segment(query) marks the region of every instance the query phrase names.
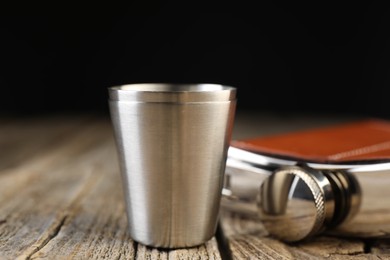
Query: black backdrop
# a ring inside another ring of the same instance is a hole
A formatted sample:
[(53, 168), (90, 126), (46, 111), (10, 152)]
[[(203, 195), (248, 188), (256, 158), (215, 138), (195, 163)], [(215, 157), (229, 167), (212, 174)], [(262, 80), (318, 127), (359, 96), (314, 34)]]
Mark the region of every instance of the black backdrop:
[(0, 38), (0, 113), (7, 115), (30, 115), (65, 112), (88, 112), (107, 113), (107, 86), (140, 82), (217, 83), (230, 85), (238, 87), (238, 108), (286, 113), (293, 112), (352, 114), (390, 117), (389, 87), (390, 81), (390, 12), (388, 8), (374, 3), (357, 3), (341, 5), (311, 4), (279, 4), (275, 2), (251, 7), (233, 6), (207, 11), (178, 12), (168, 5), (151, 8), (143, 6), (117, 7), (103, 5), (94, 9), (85, 7), (74, 13), (72, 7), (61, 14), (0, 17)]

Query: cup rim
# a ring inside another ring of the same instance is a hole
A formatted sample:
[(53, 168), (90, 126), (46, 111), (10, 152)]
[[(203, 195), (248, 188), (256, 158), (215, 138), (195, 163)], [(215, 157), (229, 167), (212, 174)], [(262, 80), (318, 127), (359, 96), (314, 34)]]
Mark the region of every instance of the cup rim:
[(236, 96), (236, 88), (231, 86), (211, 83), (135, 83), (127, 84), (108, 87), (110, 101), (137, 102), (173, 102), (177, 103), (200, 102), (209, 102), (228, 101), (235, 100)]

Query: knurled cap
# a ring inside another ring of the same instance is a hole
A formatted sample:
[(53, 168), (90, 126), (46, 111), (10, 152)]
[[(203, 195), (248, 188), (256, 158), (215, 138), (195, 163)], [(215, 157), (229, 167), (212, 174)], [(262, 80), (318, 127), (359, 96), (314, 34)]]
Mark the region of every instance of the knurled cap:
[(261, 220), (270, 235), (287, 242), (296, 242), (307, 238), (322, 231), (325, 221), (332, 216), (334, 203), (331, 186), (325, 175), (319, 171), (309, 168), (293, 166), (287, 166), (277, 170), (264, 181), (261, 186), (258, 201)]

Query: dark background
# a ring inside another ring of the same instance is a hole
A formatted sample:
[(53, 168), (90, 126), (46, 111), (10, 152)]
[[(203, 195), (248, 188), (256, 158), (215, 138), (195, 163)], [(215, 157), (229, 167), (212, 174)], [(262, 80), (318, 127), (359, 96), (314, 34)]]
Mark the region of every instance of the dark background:
[(0, 84), (1, 88), (0, 115), (32, 115), (88, 112), (107, 114), (107, 87), (120, 84), (143, 82), (214, 83), (231, 85), (238, 87), (238, 109), (252, 109), (279, 113), (302, 112), (306, 113), (349, 114), (390, 118), (390, 12), (386, 6), (375, 3), (332, 4), (283, 4), (274, 2), (255, 6), (229, 6), (206, 12), (197, 10), (175, 11), (172, 6), (156, 6), (152, 8), (135, 4), (127, 6), (101, 6), (73, 8), (57, 8), (61, 12), (48, 15), (35, 15), (1, 16), (0, 21)]

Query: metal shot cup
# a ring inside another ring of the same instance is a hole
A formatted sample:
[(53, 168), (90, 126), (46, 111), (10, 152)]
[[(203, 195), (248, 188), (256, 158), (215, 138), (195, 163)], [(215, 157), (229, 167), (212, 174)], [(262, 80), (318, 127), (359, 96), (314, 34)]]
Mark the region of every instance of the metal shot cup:
[(148, 246), (167, 248), (177, 248), (190, 247), (202, 244), (212, 238), (216, 230), (228, 148), (230, 143), (236, 104), (236, 88), (214, 84), (134, 84), (110, 87), (109, 92), (111, 120), (114, 128), (124, 186), (129, 230), (132, 239)]

